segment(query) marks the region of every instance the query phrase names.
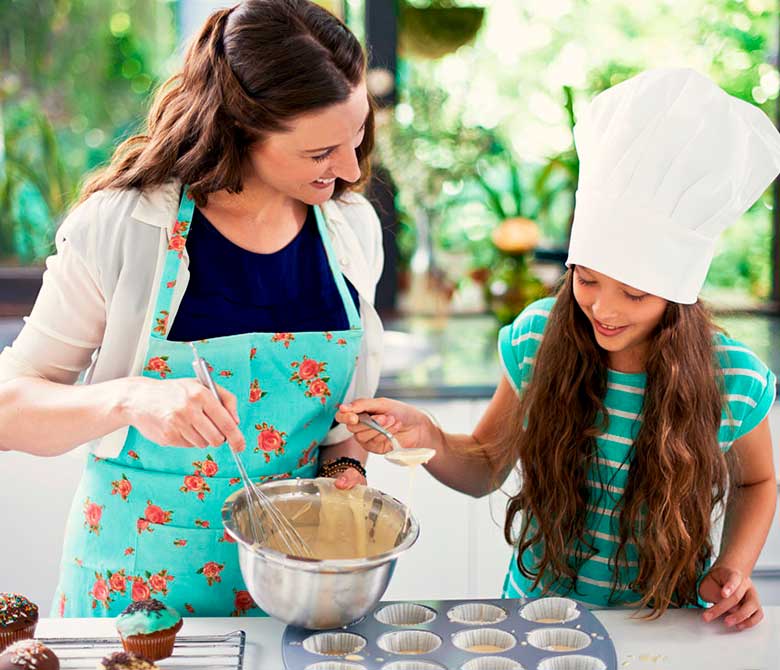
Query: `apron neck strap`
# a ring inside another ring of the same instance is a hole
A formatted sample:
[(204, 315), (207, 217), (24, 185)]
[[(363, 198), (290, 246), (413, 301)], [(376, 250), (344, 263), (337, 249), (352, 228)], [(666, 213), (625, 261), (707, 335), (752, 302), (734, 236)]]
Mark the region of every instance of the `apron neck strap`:
[(331, 242), (326, 226), (325, 218), (319, 206), (314, 206), (315, 216), (320, 234), (326, 253), (332, 273), (344, 305), (348, 319), (350, 329), (354, 330), (362, 327), (360, 316), (348, 288), (334, 251)]
[(195, 202), (189, 193), (189, 185), (184, 185), (182, 192), (176, 222), (169, 236), (168, 247), (158, 289), (155, 310), (152, 321), (150, 336), (156, 339), (166, 339), (169, 326), (168, 320), (174, 292), (174, 288), (179, 272), (179, 268), (185, 251), (186, 241), (190, 230), (195, 208)]

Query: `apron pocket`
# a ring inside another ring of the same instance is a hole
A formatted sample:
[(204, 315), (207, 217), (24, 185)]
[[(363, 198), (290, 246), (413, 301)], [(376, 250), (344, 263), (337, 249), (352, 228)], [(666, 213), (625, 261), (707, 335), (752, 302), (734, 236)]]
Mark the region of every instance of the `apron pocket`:
[(178, 609), (184, 614), (204, 616), (227, 616), (236, 613), (236, 602), (248, 605), (243, 594), (245, 588), (240, 572), (236, 545), (228, 539), (223, 529), (177, 527), (169, 524), (151, 524), (138, 535), (136, 542), (136, 574), (131, 576), (129, 586), (133, 600), (149, 597), (157, 598)]

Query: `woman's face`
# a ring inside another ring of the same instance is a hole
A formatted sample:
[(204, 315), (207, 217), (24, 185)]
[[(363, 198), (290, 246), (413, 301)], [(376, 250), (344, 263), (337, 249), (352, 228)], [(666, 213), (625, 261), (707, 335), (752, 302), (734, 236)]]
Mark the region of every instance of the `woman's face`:
[(592, 325), (597, 344), (610, 353), (610, 361), (643, 363), (649, 338), (661, 319), (668, 304), (666, 300), (634, 288), (586, 267), (577, 265), (574, 270), (573, 292), (576, 301)]
[(253, 148), (249, 160), (252, 173), (248, 179), (257, 178), (264, 185), (278, 192), (310, 205), (321, 204), (332, 197), (336, 177), (348, 182), (356, 182), (361, 176), (356, 150), (363, 140), (365, 126), (370, 109), (365, 82), (355, 87), (347, 100), (297, 118), (289, 124), (289, 130), (271, 134)]

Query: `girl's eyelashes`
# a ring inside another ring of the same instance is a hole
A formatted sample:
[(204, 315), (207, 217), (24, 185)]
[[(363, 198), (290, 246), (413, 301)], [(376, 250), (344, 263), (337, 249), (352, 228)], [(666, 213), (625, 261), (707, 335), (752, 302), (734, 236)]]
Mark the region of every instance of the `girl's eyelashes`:
[(578, 275), (577, 274), (576, 278), (579, 284), (580, 284), (584, 286), (591, 286), (596, 284), (596, 282), (592, 280), (586, 280), (580, 276)]
[[(587, 280), (579, 275), (575, 275), (577, 281), (580, 285), (587, 286), (592, 286), (598, 283), (594, 280)], [(647, 294), (637, 295), (632, 294), (626, 291), (623, 291), (624, 295), (631, 300), (637, 302), (643, 300)]]

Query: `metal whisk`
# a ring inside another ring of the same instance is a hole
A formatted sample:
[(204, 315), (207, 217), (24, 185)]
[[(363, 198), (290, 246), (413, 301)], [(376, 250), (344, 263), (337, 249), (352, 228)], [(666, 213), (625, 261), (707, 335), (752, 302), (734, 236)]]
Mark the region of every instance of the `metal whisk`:
[[(313, 555), (307, 543), (285, 515), (281, 513), (271, 499), (263, 493), (261, 489), (254, 484), (249, 477), (238, 453), (228, 446), (234, 459), (247, 494), (247, 509), (254, 542), (264, 546), (270, 538), (266, 532), (260, 516), (257, 510), (262, 510), (265, 516), (269, 517), (274, 536), (278, 536), (283, 547), (292, 556), (308, 558), (312, 559)], [(200, 357), (194, 344), (190, 342), (194, 357), (193, 366), (197, 378), (202, 385), (209, 389), (216, 399), (221, 403), (219, 395), (210, 374), (206, 361)]]

